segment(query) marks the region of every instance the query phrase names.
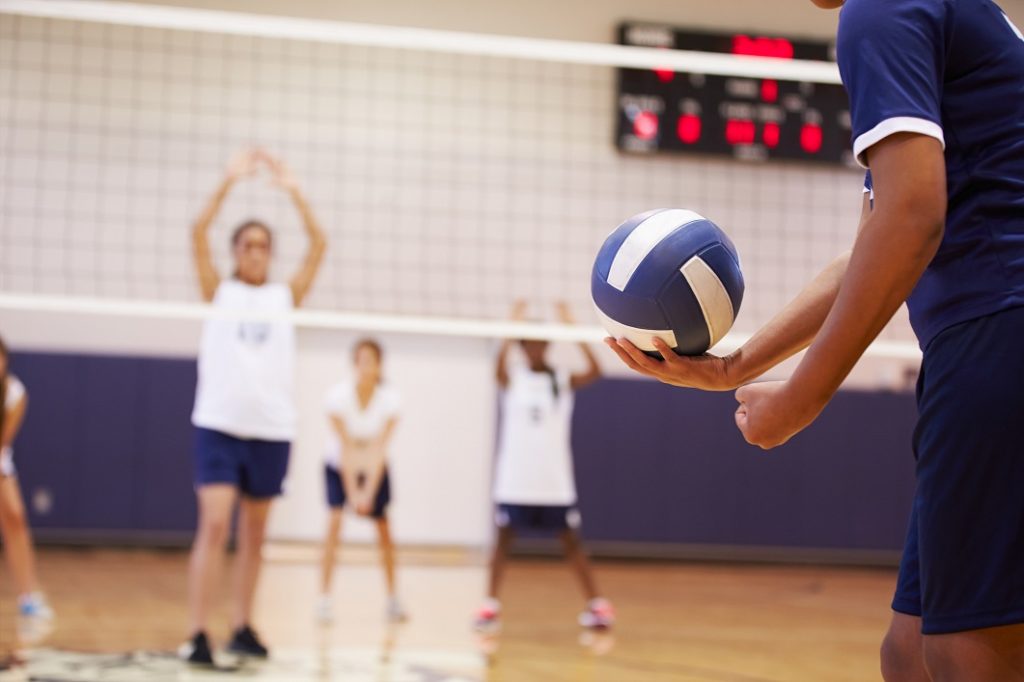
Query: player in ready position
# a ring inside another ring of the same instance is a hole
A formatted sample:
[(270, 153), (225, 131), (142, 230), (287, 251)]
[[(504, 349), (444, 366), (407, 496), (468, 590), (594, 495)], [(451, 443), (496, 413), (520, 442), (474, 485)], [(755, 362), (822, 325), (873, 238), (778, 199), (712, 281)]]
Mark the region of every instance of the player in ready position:
[(382, 374), (383, 349), (376, 340), (363, 339), (355, 344), (353, 356), (356, 378), (333, 386), (328, 392), (325, 403), (330, 428), (324, 472), (327, 498), (330, 513), (322, 558), (322, 592), (317, 608), (317, 617), (325, 624), (334, 620), (330, 594), (344, 509), (347, 505), (358, 514), (373, 520), (377, 530), (388, 596), (387, 619), (393, 623), (403, 622), (407, 616), (397, 596), (395, 574), (395, 553), (387, 513), (391, 498), (391, 485), (387, 460), (389, 444), (398, 422), (401, 400), (397, 389), (384, 381)]
[(8, 370), (9, 354), (6, 345), (0, 339), (0, 537), (3, 541), (3, 550), (18, 597), (18, 612), (20, 617), (48, 621), (53, 620), (53, 612), (40, 588), (36, 570), (31, 530), (27, 521), (24, 503), (19, 487), (14, 461), (13, 445), (23, 422), (27, 410), (28, 396), (24, 384)]

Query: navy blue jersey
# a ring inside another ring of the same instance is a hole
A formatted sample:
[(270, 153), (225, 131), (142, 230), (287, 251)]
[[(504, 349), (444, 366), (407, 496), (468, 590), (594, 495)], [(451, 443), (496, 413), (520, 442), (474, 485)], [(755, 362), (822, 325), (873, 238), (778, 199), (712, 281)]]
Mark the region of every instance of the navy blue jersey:
[(850, 98), (855, 153), (860, 163), (868, 168), (871, 146), (895, 132), (909, 132), (931, 136), (944, 143), (948, 191), (948, 208), (945, 234), (937, 253), (908, 299), (911, 322), (923, 348), (942, 330), (954, 324), (1024, 304), (1024, 36), (992, 0), (848, 0), (841, 12), (837, 47), (840, 70)]

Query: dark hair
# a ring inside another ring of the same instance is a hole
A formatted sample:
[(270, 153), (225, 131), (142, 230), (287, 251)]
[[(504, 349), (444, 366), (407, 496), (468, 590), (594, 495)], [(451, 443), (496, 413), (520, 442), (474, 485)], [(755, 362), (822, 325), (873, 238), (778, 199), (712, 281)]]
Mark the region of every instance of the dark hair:
[[(5, 362), (4, 370), (0, 375), (0, 439), (2, 437), (6, 415), (6, 408), (8, 369)], [(0, 356), (8, 360), (9, 356), (8, 349), (2, 338), (0, 338)]]
[(381, 344), (376, 340), (368, 337), (357, 340), (353, 348), (353, 360), (362, 348), (369, 348), (375, 355), (379, 363), (383, 360), (383, 350)]
[[(560, 396), (560, 389), (557, 374), (553, 368), (545, 361), (541, 371), (549, 376), (553, 395), (556, 403)], [(539, 339), (530, 340), (526, 339), (520, 339), (519, 342), (520, 346), (525, 349), (527, 343), (531, 341), (535, 341), (543, 344), (546, 350), (550, 343), (547, 340)]]
[(237, 245), (243, 233), (250, 228), (256, 228), (261, 230), (266, 234), (268, 241), (272, 243), (273, 239), (273, 234), (270, 228), (262, 221), (254, 219), (248, 219), (237, 226), (233, 231), (231, 237), (231, 246)]
[[(366, 348), (373, 352), (379, 364), (383, 359), (383, 350), (381, 344), (373, 338), (365, 337), (357, 341), (353, 347), (353, 360), (355, 360), (360, 350)], [(378, 376), (378, 385), (383, 383), (383, 377)]]

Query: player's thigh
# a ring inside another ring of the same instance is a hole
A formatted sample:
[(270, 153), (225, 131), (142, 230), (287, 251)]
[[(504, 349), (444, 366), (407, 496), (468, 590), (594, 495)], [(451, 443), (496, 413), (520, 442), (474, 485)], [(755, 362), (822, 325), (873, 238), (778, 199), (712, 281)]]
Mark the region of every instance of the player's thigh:
[(7, 524), (19, 523), (25, 521), (25, 509), (17, 479), (12, 476), (0, 476), (0, 522)]
[(932, 678), (939, 681), (965, 679), (1005, 682), (1024, 681), (1024, 624), (1019, 624), (937, 635), (923, 636), (923, 657)]

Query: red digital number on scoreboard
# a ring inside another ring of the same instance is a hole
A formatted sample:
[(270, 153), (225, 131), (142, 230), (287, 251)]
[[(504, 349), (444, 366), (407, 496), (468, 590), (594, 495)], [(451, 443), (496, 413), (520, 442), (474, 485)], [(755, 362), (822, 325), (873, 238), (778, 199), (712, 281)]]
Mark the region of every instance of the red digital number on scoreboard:
[(744, 35), (735, 35), (733, 39), (733, 54), (747, 56), (767, 57), (791, 60), (795, 57), (793, 45), (789, 40), (783, 38), (751, 37)]

